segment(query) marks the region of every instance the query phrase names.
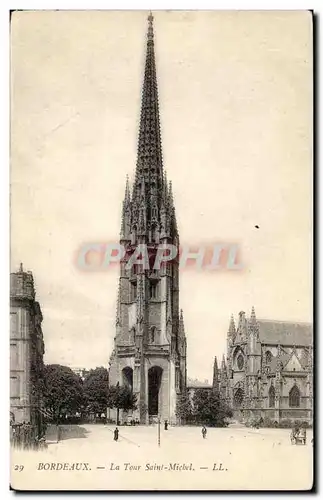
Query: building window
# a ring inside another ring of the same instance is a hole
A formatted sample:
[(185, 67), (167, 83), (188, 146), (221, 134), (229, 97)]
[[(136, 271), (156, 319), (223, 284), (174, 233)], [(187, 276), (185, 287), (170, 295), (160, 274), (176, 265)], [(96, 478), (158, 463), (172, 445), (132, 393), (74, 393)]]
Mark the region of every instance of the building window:
[(17, 314), (15, 313), (10, 313), (10, 334), (12, 338), (15, 338), (17, 335)]
[(151, 299), (155, 299), (157, 295), (157, 284), (152, 284), (151, 282), (150, 287), (150, 297)]
[(154, 343), (156, 340), (156, 327), (154, 326), (152, 326), (150, 330), (150, 343)]
[(244, 359), (242, 354), (239, 354), (237, 358), (237, 365), (239, 370), (242, 370), (244, 366)]
[(275, 407), (275, 390), (274, 386), (271, 386), (269, 390), (269, 406), (270, 408)]
[(273, 356), (271, 352), (269, 351), (267, 351), (265, 357), (266, 364), (269, 364), (272, 360)]
[(20, 386), (18, 377), (10, 377), (10, 397), (13, 398), (19, 398), (20, 394)]
[(17, 344), (10, 343), (10, 369), (14, 370), (18, 369), (19, 365), (18, 352), (18, 348)]
[(236, 407), (240, 407), (242, 404), (244, 397), (243, 390), (240, 388), (239, 387), (235, 393), (234, 398), (234, 406)]
[(130, 301), (135, 301), (137, 297), (137, 283), (131, 283), (130, 296)]
[(300, 392), (297, 386), (295, 384), (291, 390), (290, 389), (289, 396), (289, 406), (292, 407), (300, 407)]

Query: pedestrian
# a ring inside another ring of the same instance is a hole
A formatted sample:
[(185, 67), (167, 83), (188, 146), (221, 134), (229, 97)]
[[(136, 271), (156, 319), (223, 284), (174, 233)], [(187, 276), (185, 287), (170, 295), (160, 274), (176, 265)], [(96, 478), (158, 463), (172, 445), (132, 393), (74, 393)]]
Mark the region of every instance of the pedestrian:
[(203, 425), (202, 430), (202, 434), (204, 440), (206, 438), (207, 430), (205, 426)]
[(168, 422), (169, 421), (165, 420), (164, 424), (164, 428), (167, 432), (168, 428)]
[(117, 427), (116, 427), (114, 431), (114, 440), (117, 441), (118, 441), (119, 431)]

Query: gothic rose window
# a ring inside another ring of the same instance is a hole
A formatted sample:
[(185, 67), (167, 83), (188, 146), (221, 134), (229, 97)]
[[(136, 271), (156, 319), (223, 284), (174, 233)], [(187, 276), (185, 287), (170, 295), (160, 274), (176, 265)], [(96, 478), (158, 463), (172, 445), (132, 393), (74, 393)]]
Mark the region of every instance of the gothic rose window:
[(271, 408), (275, 406), (275, 389), (272, 385), (269, 390), (269, 407)]
[(292, 407), (300, 407), (300, 392), (297, 386), (295, 384), (290, 391), (289, 394), (289, 406)]
[(244, 366), (244, 359), (242, 355), (243, 354), (239, 354), (238, 358), (237, 359), (237, 365), (239, 370), (242, 370)]

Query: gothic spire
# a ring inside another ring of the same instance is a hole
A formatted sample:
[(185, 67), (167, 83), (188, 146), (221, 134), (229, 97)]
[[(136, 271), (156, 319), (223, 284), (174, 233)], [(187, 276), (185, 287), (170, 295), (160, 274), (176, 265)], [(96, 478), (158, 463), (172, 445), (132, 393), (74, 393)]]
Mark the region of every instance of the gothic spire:
[(126, 179), (126, 184), (125, 193), (124, 204), (127, 205), (130, 203), (130, 195), (129, 178), (127, 174)]
[(179, 336), (184, 337), (185, 337), (185, 329), (183, 315), (183, 311), (181, 308), (180, 312), (179, 323)]
[(158, 99), (157, 80), (154, 47), (153, 16), (150, 12), (148, 19), (148, 25), (145, 69), (142, 93), (142, 101), (140, 123), (138, 146), (136, 177), (136, 182), (145, 181), (146, 186), (157, 182), (157, 187), (161, 189), (162, 183), (162, 156)]
[(250, 323), (255, 324), (257, 320), (256, 321), (256, 316), (254, 306), (252, 306), (250, 319)]
[(215, 355), (214, 359), (213, 372), (213, 383), (212, 385), (214, 390), (217, 391), (218, 391), (219, 374), (217, 361), (217, 357)]
[(245, 338), (247, 335), (247, 321), (246, 316), (244, 311), (241, 311), (239, 314), (239, 319), (237, 331), (238, 335), (242, 338)]
[(121, 224), (120, 239), (122, 240), (126, 240), (130, 239), (130, 221), (131, 201), (130, 194), (129, 179), (127, 174), (126, 180), (125, 195), (122, 207)]
[(227, 378), (227, 368), (224, 353), (223, 355), (221, 365), (221, 372), (220, 370), (221, 378), (222, 380)]
[(232, 337), (233, 338), (235, 336), (236, 332), (235, 324), (233, 315), (232, 313), (230, 320), (230, 322), (228, 332), (228, 337)]
[(251, 314), (250, 318), (248, 322), (248, 333), (249, 335), (254, 334), (257, 338), (259, 335), (259, 329), (257, 321), (254, 307), (252, 306)]
[(221, 369), (224, 370), (226, 369), (226, 365), (224, 353), (222, 357)]

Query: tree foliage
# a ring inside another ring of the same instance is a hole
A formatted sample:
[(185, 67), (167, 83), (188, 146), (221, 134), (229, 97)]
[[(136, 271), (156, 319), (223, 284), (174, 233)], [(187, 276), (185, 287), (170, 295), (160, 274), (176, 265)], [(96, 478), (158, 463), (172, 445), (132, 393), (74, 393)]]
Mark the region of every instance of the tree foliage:
[(193, 418), (193, 409), (191, 401), (189, 396), (189, 392), (187, 390), (186, 392), (180, 395), (177, 399), (176, 406), (176, 411), (175, 409), (176, 416), (180, 421), (183, 424), (187, 424), (192, 422)]
[(109, 385), (109, 377), (108, 370), (103, 367), (98, 367), (94, 369), (89, 371), (84, 380), (83, 386), (84, 390), (84, 396), (86, 404), (86, 408), (88, 412), (95, 413), (105, 413), (108, 405)]
[(47, 414), (51, 416), (53, 421), (58, 422), (59, 418), (65, 415), (74, 414), (81, 411), (84, 403), (83, 390), (83, 383), (81, 378), (68, 367), (56, 364), (45, 365), (44, 370), (44, 404)]
[(117, 411), (117, 422), (119, 422), (119, 409), (126, 410), (133, 410), (137, 408), (137, 397), (132, 392), (129, 388), (122, 386), (117, 385), (115, 386), (110, 386), (108, 394), (107, 407), (110, 408), (115, 408)]
[(197, 389), (194, 394), (193, 399), (193, 412), (196, 422), (202, 423), (209, 426), (222, 427), (226, 425), (226, 419), (231, 418), (232, 416), (232, 411), (221, 398), (219, 392), (213, 390)]

